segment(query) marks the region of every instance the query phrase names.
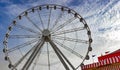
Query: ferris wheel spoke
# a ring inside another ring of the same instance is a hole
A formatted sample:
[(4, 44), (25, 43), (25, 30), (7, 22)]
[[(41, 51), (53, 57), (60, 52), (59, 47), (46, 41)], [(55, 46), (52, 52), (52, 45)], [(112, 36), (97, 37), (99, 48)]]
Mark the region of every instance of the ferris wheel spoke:
[(53, 41), (55, 42), (62, 47), (73, 54), (82, 59), (84, 59), (84, 57), (70, 48), (59, 42), (55, 40)]
[(44, 29), (45, 29), (42, 18), (41, 17), (40, 12), (37, 10), (40, 21), (43, 28)]
[(51, 16), (52, 8), (50, 8), (50, 12), (48, 18), (48, 24), (47, 29), (49, 29), (50, 21)]
[(37, 26), (39, 25), (36, 25), (27, 15), (26, 17), (36, 28), (42, 32), (42, 30)]
[(10, 35), (9, 38), (11, 39), (15, 39), (20, 38), (18, 39), (22, 38), (20, 39), (27, 38), (40, 38), (40, 36), (36, 35)]
[(65, 22), (54, 29), (53, 32), (54, 33), (59, 30), (63, 28), (64, 27), (69, 24), (77, 18), (73, 17), (69, 19), (65, 21)]
[(62, 17), (64, 12), (61, 12), (54, 23), (52, 28), (50, 30), (52, 31), (56, 26)]
[(48, 41), (47, 43), (47, 49), (48, 61), (48, 70), (50, 70), (50, 61), (49, 52)]
[(84, 43), (87, 44), (90, 42), (86, 40), (76, 39), (71, 38), (67, 37), (55, 36), (54, 37), (55, 39), (64, 40), (72, 42)]
[(27, 46), (32, 44), (38, 41), (38, 39), (33, 39), (33, 40), (25, 42), (25, 43), (18, 45), (10, 49), (8, 49), (8, 53), (9, 53), (21, 48), (27, 47)]
[(34, 30), (25, 26), (19, 24), (15, 25), (19, 28), (20, 28), (33, 33), (40, 34), (40, 32)]
[[(65, 59), (62, 61), (66, 60), (66, 62), (70, 65), (73, 70), (75, 70), (75, 68), (71, 63), (61, 51), (54, 43), (54, 41), (53, 43), (51, 39), (50, 42), (49, 42), (55, 51), (57, 51), (56, 54), (60, 55), (61, 58), (58, 59)], [(64, 63), (62, 62), (64, 66), (65, 66), (66, 70), (69, 70), (69, 68), (66, 64), (64, 61)], [(65, 64), (66, 65), (64, 65), (64, 64)]]
[(53, 36), (58, 35), (69, 33), (75, 32), (78, 31), (86, 29), (83, 27), (77, 27), (79, 28), (75, 28), (67, 30), (57, 32), (53, 34)]
[(23, 57), (18, 60), (18, 62), (17, 62), (13, 65), (13, 67), (14, 65), (13, 70), (25, 59), (28, 55), (29, 54), (31, 54), (29, 53), (33, 51), (35, 47), (32, 47)]
[(36, 56), (41, 49), (45, 41), (44, 40), (44, 36), (37, 44), (35, 47), (35, 48), (30, 56), (24, 65), (22, 69), (23, 70), (28, 70), (29, 66), (30, 67)]

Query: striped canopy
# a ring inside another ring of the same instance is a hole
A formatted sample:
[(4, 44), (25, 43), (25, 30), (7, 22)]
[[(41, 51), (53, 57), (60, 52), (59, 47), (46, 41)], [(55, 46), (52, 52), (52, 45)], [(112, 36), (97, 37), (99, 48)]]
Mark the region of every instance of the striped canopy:
[[(86, 65), (82, 66), (81, 67), (82, 70), (88, 70), (92, 68), (104, 67), (104, 66), (117, 63), (120, 63), (120, 49), (118, 50), (106, 55), (98, 57), (98, 62)], [(118, 66), (119, 69), (120, 69), (120, 66)], [(114, 66), (116, 67), (118, 67), (116, 66)]]

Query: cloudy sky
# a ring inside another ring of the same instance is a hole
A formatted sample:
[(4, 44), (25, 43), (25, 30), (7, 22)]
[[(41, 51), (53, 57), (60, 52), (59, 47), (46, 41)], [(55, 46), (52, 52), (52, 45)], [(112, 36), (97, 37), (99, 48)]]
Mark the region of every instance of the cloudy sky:
[[(105, 52), (108, 51), (112, 52), (120, 48), (120, 6), (120, 1), (118, 0), (0, 0), (0, 66), (1, 70), (8, 70), (7, 68), (8, 62), (5, 62), (4, 59), (4, 54), (2, 53), (3, 45), (2, 41), (3, 43), (4, 36), (7, 30), (7, 28), (10, 24), (11, 21), (18, 15), (22, 12), (31, 7), (43, 4), (56, 4), (63, 5), (75, 10), (77, 12), (86, 20), (91, 30), (92, 34), (93, 42), (92, 44), (93, 50), (90, 54), (90, 57), (92, 57), (92, 55), (97, 55), (94, 58), (95, 62), (97, 62), (97, 57), (101, 55), (105, 55)], [(92, 63), (92, 58), (91, 60), (86, 62), (87, 64)]]

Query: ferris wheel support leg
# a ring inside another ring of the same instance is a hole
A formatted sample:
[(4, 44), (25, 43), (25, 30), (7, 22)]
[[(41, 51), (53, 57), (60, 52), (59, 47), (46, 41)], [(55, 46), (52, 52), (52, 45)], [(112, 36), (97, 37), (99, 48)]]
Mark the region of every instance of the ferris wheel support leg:
[[(68, 67), (67, 64), (65, 63), (64, 59), (66, 60), (66, 61), (71, 67), (73, 70), (76, 70), (74, 66), (70, 62), (60, 50), (59, 48), (57, 48), (57, 46), (51, 40), (49, 42), (53, 48), (56, 54), (56, 53), (60, 60), (66, 69), (66, 70), (69, 70), (69, 68)], [(63, 58), (65, 58), (63, 59)]]
[(57, 46), (56, 48), (63, 57), (71, 67), (73, 70), (77, 70), (75, 68), (71, 63), (66, 57), (60, 50)]
[(30, 48), (32, 49), (28, 51), (17, 63), (16, 62), (13, 68), (13, 70), (23, 61), (26, 57), (35, 47), (32, 47), (34, 48)]
[(45, 42), (44, 39), (40, 39), (42, 40), (37, 43), (39, 44), (35, 46), (35, 48), (32, 53), (23, 67), (22, 70), (28, 70), (28, 69), (34, 60), (36, 56), (39, 52), (40, 51), (42, 46), (43, 46), (44, 42)]
[(56, 54), (65, 68), (67, 70), (71, 70), (69, 68), (60, 54), (56, 48), (56, 46), (49, 38), (49, 42)]

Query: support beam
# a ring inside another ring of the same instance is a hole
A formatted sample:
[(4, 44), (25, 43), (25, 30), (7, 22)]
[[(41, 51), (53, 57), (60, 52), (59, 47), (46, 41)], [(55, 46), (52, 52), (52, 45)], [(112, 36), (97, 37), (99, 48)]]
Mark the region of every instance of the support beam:
[(31, 17), (26, 16), (26, 17), (28, 20), (30, 22), (39, 30), (42, 32), (42, 30), (38, 27), (40, 26), (36, 25), (37, 24), (33, 22), (30, 18)]
[(43, 23), (43, 21), (41, 17), (40, 11), (38, 10), (37, 10), (40, 21), (40, 22), (44, 30), (45, 28), (45, 27)]
[(84, 30), (86, 28), (82, 27), (79, 27), (75, 28), (62, 31), (59, 31), (51, 35), (54, 36), (63, 34), (72, 33), (78, 31)]
[(38, 34), (39, 36), (40, 32), (37, 31), (32, 29), (33, 28), (29, 28), (25, 26), (18, 24), (15, 26), (17, 27), (24, 30), (29, 32)]
[(42, 36), (38, 35), (10, 35), (9, 38), (11, 39), (15, 39), (20, 38), (18, 39), (29, 38), (40, 38)]
[(56, 54), (65, 68), (67, 70), (71, 70), (69, 68), (60, 54), (56, 48), (57, 47), (49, 38), (49, 42)]
[(72, 22), (77, 18), (73, 17), (67, 20), (62, 24), (55, 28), (52, 32), (53, 33), (57, 32), (58, 31), (64, 27)]
[(71, 67), (73, 70), (75, 70), (75, 68), (71, 63), (66, 57), (60, 50), (56, 45), (55, 47), (59, 52), (66, 61)]
[(51, 31), (55, 30), (54, 29), (57, 25), (60, 20), (63, 16), (64, 12), (61, 12), (58, 16), (53, 24), (52, 28), (49, 30)]
[(32, 47), (20, 60), (14, 64), (13, 70), (26, 58), (30, 52), (34, 50), (35, 48), (36, 47)]
[(58, 41), (54, 40), (54, 42), (55, 42), (62, 47), (71, 53), (82, 59), (84, 59), (84, 57), (72, 49), (66, 46)]
[(44, 40), (44, 36), (38, 43), (38, 44), (35, 48), (32, 53), (23, 67), (22, 70), (28, 70), (28, 69), (34, 60), (36, 56), (39, 52), (41, 49), (41, 48), (43, 45), (45, 41)]
[(49, 29), (50, 24), (50, 20), (51, 16), (52, 8), (50, 8), (50, 11), (48, 19), (48, 24), (47, 29)]
[[(35, 59), (35, 62), (32, 64), (34, 64), (32, 68), (32, 70), (34, 70), (36, 65), (37, 65), (38, 62), (40, 57), (41, 52), (40, 50)], [(42, 48), (41, 47), (41, 49), (42, 49)]]
[(68, 37), (56, 36), (53, 37), (53, 38), (61, 40), (64, 40), (72, 42), (76, 42), (85, 44), (89, 44), (89, 41), (80, 39), (76, 39)]
[(14, 47), (7, 50), (8, 54), (9, 53), (22, 48), (27, 47), (32, 44), (38, 41), (38, 39), (33, 39), (33, 40), (25, 42), (26, 43), (20, 44)]

